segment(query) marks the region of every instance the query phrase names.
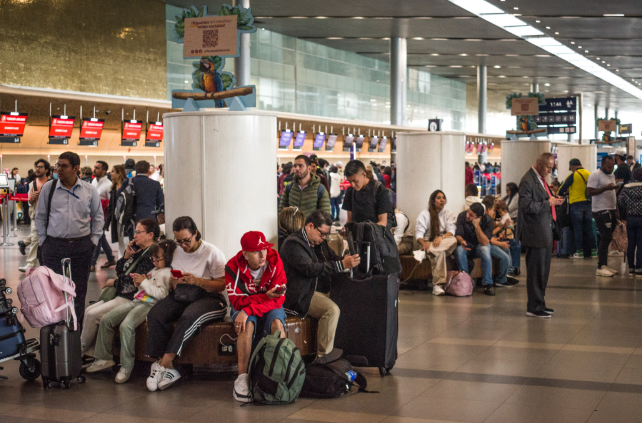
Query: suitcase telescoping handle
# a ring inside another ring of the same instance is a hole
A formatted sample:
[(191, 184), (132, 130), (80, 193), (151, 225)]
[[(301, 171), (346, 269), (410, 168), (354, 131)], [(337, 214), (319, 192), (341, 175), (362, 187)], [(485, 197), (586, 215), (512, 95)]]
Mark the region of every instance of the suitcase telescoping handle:
[[(63, 280), (65, 284), (71, 285), (72, 278), (71, 267), (71, 258), (65, 258), (61, 260), (62, 268)], [(67, 327), (71, 329), (70, 309), (66, 306), (66, 323)], [(66, 292), (63, 292), (66, 304), (68, 301), (68, 297)], [(75, 301), (72, 297), (71, 307), (75, 307)]]

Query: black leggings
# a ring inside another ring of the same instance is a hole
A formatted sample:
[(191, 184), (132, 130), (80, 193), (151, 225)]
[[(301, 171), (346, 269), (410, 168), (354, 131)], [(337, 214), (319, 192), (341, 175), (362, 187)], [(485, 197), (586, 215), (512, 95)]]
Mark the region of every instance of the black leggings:
[[(223, 319), (227, 311), (227, 306), (221, 298), (213, 296), (208, 296), (191, 303), (179, 302), (174, 299), (173, 294), (159, 301), (150, 311), (147, 317), (148, 335), (146, 349), (146, 356), (159, 358), (168, 353), (173, 353), (180, 356), (184, 346), (191, 338), (197, 334), (199, 329), (202, 325), (215, 320)], [(172, 323), (178, 319), (175, 329)]]
[(616, 225), (616, 214), (615, 210), (605, 210), (607, 211), (593, 212), (593, 216), (595, 220), (597, 229), (599, 233), (598, 256), (598, 267), (607, 266), (608, 253), (608, 249), (613, 237), (613, 232)]

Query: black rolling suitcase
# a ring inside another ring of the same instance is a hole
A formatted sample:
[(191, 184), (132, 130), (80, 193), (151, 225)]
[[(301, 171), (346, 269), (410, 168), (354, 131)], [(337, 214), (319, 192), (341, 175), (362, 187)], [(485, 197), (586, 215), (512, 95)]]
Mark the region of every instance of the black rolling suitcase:
[[(40, 333), (41, 371), (44, 388), (51, 388), (53, 383), (59, 383), (61, 388), (66, 389), (70, 387), (71, 380), (76, 379), (80, 384), (86, 380), (81, 374), (82, 365), (80, 336), (81, 328), (73, 329), (68, 307), (66, 320), (54, 325), (42, 327)], [(63, 277), (71, 279), (70, 259), (62, 260)]]
[[(343, 350), (345, 356), (352, 356), (363, 357), (368, 361), (362, 364), (366, 367), (378, 367), (381, 375), (385, 375), (394, 367), (397, 357), (398, 319), (398, 301), (399, 279), (397, 274), (385, 275), (374, 275), (371, 268), (364, 274), (356, 271), (353, 278), (345, 274), (338, 274), (333, 278), (330, 298), (337, 304), (341, 311), (335, 338), (335, 347)], [(355, 247), (351, 234), (348, 233), (348, 242), (351, 254), (358, 253), (365, 259), (365, 267), (370, 268), (368, 258), (371, 254), (367, 245), (364, 251), (360, 251)]]

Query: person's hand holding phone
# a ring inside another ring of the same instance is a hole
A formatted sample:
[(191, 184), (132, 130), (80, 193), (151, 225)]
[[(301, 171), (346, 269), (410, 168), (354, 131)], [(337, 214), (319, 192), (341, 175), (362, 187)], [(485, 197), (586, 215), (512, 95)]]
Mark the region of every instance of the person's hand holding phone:
[(136, 245), (135, 240), (132, 240), (127, 246), (124, 255), (125, 258), (128, 259), (139, 250), (138, 246)]
[(286, 286), (279, 286), (273, 288), (266, 292), (266, 295), (271, 299), (278, 298), (285, 294), (286, 288), (287, 290)]
[(360, 264), (360, 256), (357, 254), (353, 255), (346, 255), (342, 261), (343, 267), (346, 269), (350, 269), (356, 267)]
[(130, 277), (131, 277), (136, 287), (139, 287), (142, 282), (146, 279), (146, 275), (133, 273), (130, 273)]
[(183, 283), (200, 286), (200, 279), (189, 273), (182, 273), (181, 283)]
[(467, 251), (469, 251), (472, 249), (468, 246), (466, 241), (462, 240), (461, 243), (462, 248)]

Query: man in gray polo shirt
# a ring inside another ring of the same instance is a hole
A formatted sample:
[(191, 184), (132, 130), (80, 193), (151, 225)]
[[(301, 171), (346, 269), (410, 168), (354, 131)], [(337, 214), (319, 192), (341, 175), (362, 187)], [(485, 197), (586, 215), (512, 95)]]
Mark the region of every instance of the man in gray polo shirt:
[[(99, 195), (96, 189), (89, 183), (82, 181), (78, 176), (80, 165), (80, 158), (76, 153), (66, 152), (60, 155), (56, 167), (58, 179), (47, 182), (41, 189), (36, 211), (36, 228), (39, 242), (42, 252), (43, 264), (58, 274), (62, 274), (61, 259), (70, 258), (72, 277), (76, 287), (75, 309), (79, 327), (82, 327), (85, 305), (85, 299), (92, 255), (96, 245), (103, 232), (104, 218)], [(49, 194), (55, 184), (53, 195)]]
[(616, 193), (617, 186), (615, 182), (615, 176), (613, 175), (614, 163), (614, 158), (611, 156), (606, 156), (602, 158), (600, 169), (589, 176), (587, 184), (587, 195), (592, 198), (592, 213), (600, 236), (598, 248), (598, 268), (596, 272), (596, 276), (611, 277), (618, 273), (617, 270), (607, 267), (608, 251), (608, 247), (612, 240), (612, 235), (616, 225), (616, 210), (617, 206)]

